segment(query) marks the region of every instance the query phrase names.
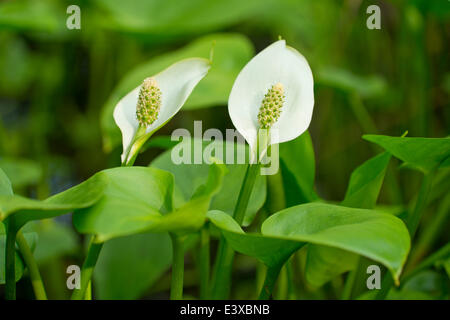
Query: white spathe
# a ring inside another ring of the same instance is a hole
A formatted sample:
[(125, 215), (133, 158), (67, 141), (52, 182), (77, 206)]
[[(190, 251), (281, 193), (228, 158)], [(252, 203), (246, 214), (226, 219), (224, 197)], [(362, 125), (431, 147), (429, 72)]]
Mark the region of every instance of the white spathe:
[[(146, 133), (152, 133), (159, 129), (175, 115), (181, 108), (197, 84), (207, 73), (210, 67), (210, 60), (199, 58), (190, 58), (175, 63), (156, 75), (152, 76), (156, 81), (158, 86), (161, 91), (161, 106), (156, 121), (146, 128)], [(138, 129), (139, 125), (136, 116), (136, 108), (141, 84), (120, 100), (115, 107), (113, 116), (115, 121), (122, 133), (123, 152), (121, 157), (122, 161), (125, 161), (126, 154)]]
[(241, 71), (236, 79), (232, 88), (228, 103), (228, 108), (231, 119), (235, 127), (246, 140), (253, 151), (256, 146), (259, 126), (257, 118), (264, 96), (273, 85), (281, 83), (284, 89), (285, 98), (280, 117), (270, 129), (271, 135), (269, 144), (275, 144), (284, 142), (294, 139), (306, 131), (310, 123), (314, 106), (313, 75), (307, 60), (296, 50), (286, 45), (285, 40), (279, 40), (266, 48), (254, 57)]

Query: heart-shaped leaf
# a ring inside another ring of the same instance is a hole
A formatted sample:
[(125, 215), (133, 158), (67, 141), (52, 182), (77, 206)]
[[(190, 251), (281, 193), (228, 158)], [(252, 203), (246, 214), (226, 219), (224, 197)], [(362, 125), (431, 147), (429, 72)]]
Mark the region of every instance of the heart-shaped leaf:
[[(235, 159), (235, 163), (239, 158), (238, 153), (242, 156), (243, 164), (227, 164), (228, 174), (224, 177), (221, 192), (214, 196), (211, 202), (210, 210), (220, 210), (232, 215), (239, 193), (236, 187), (242, 184), (246, 170), (249, 156), (248, 146), (241, 144), (237, 144), (230, 142), (212, 141), (204, 141), (197, 139), (183, 138), (183, 141), (172, 149), (163, 153), (152, 162), (151, 166), (166, 170), (170, 172), (174, 175), (175, 183), (175, 192), (178, 203), (183, 203), (190, 199), (194, 191), (207, 180), (209, 166), (206, 162), (211, 158), (210, 153), (221, 162), (228, 163), (229, 157)], [(266, 196), (266, 181), (265, 176), (258, 175), (247, 209), (244, 220), (243, 225), (246, 226), (250, 224), (254, 218), (258, 210), (263, 206)], [(181, 153), (186, 156), (185, 163), (177, 164), (173, 161), (172, 156), (177, 156)], [(197, 164), (196, 158), (199, 154), (203, 163)]]
[(42, 201), (25, 198), (17, 195), (0, 195), (0, 221), (4, 221), (8, 226), (13, 227), (18, 230), (29, 221), (50, 218), (67, 213), (75, 209), (86, 207), (90, 206), (100, 199), (103, 193), (106, 183), (102, 175), (97, 174), (86, 181), (76, 186)]
[(276, 236), (286, 239), (302, 241), (341, 249), (355, 253), (381, 263), (387, 267), (397, 281), (410, 248), (410, 239), (409, 234), (403, 222), (398, 217), (372, 210), (352, 208), (321, 203), (310, 203), (289, 208), (281, 211), (269, 217), (262, 225), (262, 234)]
[(351, 208), (323, 203), (308, 203), (285, 209), (271, 216), (263, 222), (261, 234), (245, 234), (239, 227), (228, 215), (215, 211), (208, 213), (208, 218), (220, 229), (234, 250), (257, 258), (270, 267), (283, 264), (290, 255), (303, 245), (307, 243), (337, 248), (364, 256), (383, 264), (390, 270), (393, 277), (397, 281), (410, 248), (410, 240), (408, 231), (401, 220), (391, 215), (372, 210)]
[(273, 237), (255, 233), (245, 233), (237, 223), (230, 215), (218, 210), (213, 210), (208, 212), (207, 217), (224, 235), (227, 241), (234, 250), (243, 254), (254, 257), (258, 259), (270, 268), (284, 263), (288, 259), (291, 254), (303, 246), (306, 243), (293, 240), (284, 239), (277, 237)]
[(395, 137), (379, 135), (364, 135), (363, 138), (377, 144), (396, 157), (405, 162), (406, 165), (425, 172), (425, 173), (437, 168), (450, 157), (450, 137), (442, 138), (425, 138), (419, 137), (415, 138), (407, 137)]
[[(385, 152), (368, 160), (353, 171), (350, 180), (345, 197), (341, 204), (348, 207), (374, 209), (384, 179), (385, 173), (391, 157), (389, 153)], [(347, 271), (354, 269), (358, 260), (356, 254), (341, 249), (325, 246), (309, 245), (305, 269), (305, 275), (306, 279), (312, 286), (317, 287), (321, 286), (338, 275)]]
[(195, 230), (203, 225), (211, 197), (220, 189), (225, 169), (223, 165), (213, 163), (210, 167), (210, 172), (208, 179), (198, 192), (194, 194), (190, 201), (184, 203), (181, 207), (173, 209), (173, 176), (168, 172), (156, 168), (140, 167), (122, 167), (105, 170), (101, 172), (109, 181), (105, 189), (103, 198), (94, 206), (76, 211), (73, 217), (74, 226), (79, 232), (96, 235), (98, 241), (105, 241), (116, 237), (149, 231), (156, 232)]

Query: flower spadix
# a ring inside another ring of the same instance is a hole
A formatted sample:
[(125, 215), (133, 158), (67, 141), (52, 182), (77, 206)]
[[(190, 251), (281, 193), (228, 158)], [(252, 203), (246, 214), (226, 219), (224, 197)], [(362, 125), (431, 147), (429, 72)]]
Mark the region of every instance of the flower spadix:
[(206, 59), (196, 58), (192, 58), (179, 61), (161, 72), (157, 74), (144, 79), (140, 85), (126, 95), (119, 101), (114, 110), (114, 117), (115, 121), (122, 133), (123, 152), (121, 157), (122, 162), (126, 164), (133, 160), (140, 148), (151, 135), (171, 119), (181, 108), (197, 84), (207, 73), (210, 67), (210, 61)]
[(270, 133), (267, 137), (267, 145), (281, 143), (294, 139), (306, 131), (310, 123), (314, 105), (313, 78), (311, 70), (307, 61), (298, 51), (286, 45), (285, 40), (279, 40), (268, 47), (255, 56), (242, 70), (235, 81), (229, 98), (228, 107), (231, 119), (235, 127), (246, 140), (252, 150), (256, 150), (258, 138), (258, 133), (264, 129)]

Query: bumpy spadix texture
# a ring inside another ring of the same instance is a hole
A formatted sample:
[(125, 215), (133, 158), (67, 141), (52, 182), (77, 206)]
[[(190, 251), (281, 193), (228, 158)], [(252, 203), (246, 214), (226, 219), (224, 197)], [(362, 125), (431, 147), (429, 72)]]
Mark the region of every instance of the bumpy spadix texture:
[(146, 78), (143, 82), (140, 90), (137, 104), (136, 109), (136, 117), (138, 121), (141, 126), (146, 127), (152, 124), (157, 119), (161, 105), (161, 91), (157, 84), (156, 80), (153, 78)]
[(258, 122), (261, 128), (268, 129), (277, 121), (280, 116), (282, 107), (284, 102), (284, 88), (281, 83), (277, 83), (271, 87), (265, 95), (260, 108), (258, 115)]
[[(235, 127), (246, 140), (252, 150), (256, 150), (258, 130), (270, 125), (270, 139), (269, 144), (277, 144), (294, 139), (307, 130), (311, 120), (314, 103), (313, 76), (307, 60), (296, 50), (286, 45), (285, 40), (279, 40), (269, 46), (254, 57), (242, 70), (236, 79), (229, 98), (228, 108), (231, 119)], [(278, 108), (270, 106), (269, 100), (282, 102), (282, 107)], [(269, 99), (265, 96), (269, 91), (277, 94)], [(266, 111), (272, 111), (272, 117), (266, 116)]]
[[(200, 80), (206, 75), (210, 67), (211, 62), (207, 59), (195, 58), (190, 58), (175, 63), (159, 73), (147, 78), (146, 81), (124, 96), (117, 104), (114, 111), (114, 119), (121, 131), (123, 148), (122, 159), (124, 162), (133, 141), (134, 137), (140, 125), (145, 125), (145, 133), (149, 135), (153, 133), (161, 127), (168, 121), (178, 112)], [(150, 99), (153, 91), (156, 96), (159, 91), (159, 96), (154, 102)], [(148, 104), (145, 97), (149, 97)]]

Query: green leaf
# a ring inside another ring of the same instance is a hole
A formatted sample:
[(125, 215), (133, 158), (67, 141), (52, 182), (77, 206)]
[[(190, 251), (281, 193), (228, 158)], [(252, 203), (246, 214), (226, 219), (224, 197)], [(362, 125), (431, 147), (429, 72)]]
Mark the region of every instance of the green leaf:
[(366, 161), (362, 165), (355, 169), (351, 175), (349, 185), (347, 189), (345, 197), (341, 204), (344, 206), (359, 208), (364, 208), (371, 209), (375, 207), (389, 162), (391, 158), (391, 154), (384, 152)]
[[(94, 272), (94, 285), (97, 299), (126, 299), (133, 300), (141, 298), (147, 291), (170, 268), (172, 261), (172, 241), (167, 233), (143, 233), (112, 239), (104, 244), (103, 248)], [(183, 238), (183, 245), (185, 251), (189, 250), (197, 243), (198, 236), (195, 232)]]
[(406, 165), (426, 173), (436, 168), (450, 156), (450, 137), (442, 138), (427, 138), (395, 137), (379, 135), (364, 135), (363, 138), (377, 144), (396, 157), (405, 162)]
[(376, 75), (364, 76), (356, 75), (344, 69), (332, 67), (328, 67), (326, 68), (322, 68), (317, 74), (317, 80), (319, 84), (330, 86), (351, 93), (355, 92), (364, 98), (377, 97), (386, 93), (387, 89), (386, 81), (382, 78)]
[[(345, 197), (341, 204), (348, 207), (363, 208), (370, 209), (374, 208), (384, 179), (385, 173), (391, 157), (389, 153), (385, 152), (368, 160), (354, 170), (351, 176)], [(334, 277), (347, 271), (353, 270), (356, 266), (358, 259), (356, 254), (341, 249), (325, 246), (309, 245), (305, 271), (305, 276), (307, 281), (314, 287), (319, 287), (334, 278)]]
[(0, 196), (4, 195), (8, 196), (13, 195), (13, 192), (10, 180), (9, 179), (2, 169), (0, 167)]
[(319, 198), (314, 191), (315, 165), (315, 161), (314, 150), (311, 138), (308, 131), (307, 131), (297, 138), (279, 145), (283, 181), (286, 197), (287, 205), (290, 206), (316, 200)]
[(279, 237), (285, 239), (300, 241), (337, 248), (361, 255), (383, 264), (389, 269), (393, 276), (397, 281), (410, 248), (410, 241), (409, 234), (403, 222), (394, 216), (372, 210), (352, 208), (321, 203), (309, 203), (285, 209), (269, 217), (262, 225), (262, 234)]
[(65, 22), (65, 8), (59, 5), (58, 2), (52, 1), (43, 1), (22, 0), (18, 1), (8, 1), (0, 3), (0, 27), (20, 30), (25, 31), (34, 31), (50, 33), (61, 32), (68, 29), (65, 28), (65, 23), (61, 23), (61, 21)]
[(118, 101), (130, 91), (138, 86), (145, 78), (153, 75), (168, 67), (170, 65), (182, 59), (193, 57), (202, 57), (209, 58), (211, 49), (214, 43), (214, 55), (211, 68), (207, 75), (196, 87), (184, 105), (182, 110), (208, 107), (227, 104), (228, 96), (235, 79), (242, 68), (251, 58), (253, 54), (253, 48), (250, 42), (246, 37), (235, 34), (216, 34), (200, 38), (187, 46), (178, 50), (157, 57), (141, 65), (137, 66), (126, 75), (114, 90), (103, 107), (101, 118), (101, 125), (103, 133), (104, 146), (105, 150), (110, 151), (115, 147), (120, 144), (121, 138), (120, 131), (114, 122), (113, 115), (114, 108)]
[(170, 266), (172, 259), (171, 239), (167, 233), (144, 233), (113, 239), (105, 243), (95, 269), (94, 278), (96, 293), (99, 299), (138, 299)]
[(140, 33), (154, 37), (158, 36), (166, 39), (170, 39), (176, 36), (186, 35), (215, 30), (234, 24), (241, 20), (254, 15), (260, 10), (264, 9), (258, 0), (248, 0), (244, 2), (237, 0), (218, 0), (214, 1), (200, 0), (180, 1), (170, 0), (161, 2), (157, 0), (130, 0), (125, 2), (118, 0), (96, 0), (95, 4), (102, 9), (99, 13), (98, 20), (99, 18), (103, 27), (110, 29), (135, 33)]
[(32, 184), (36, 184), (42, 176), (42, 170), (40, 166), (36, 162), (29, 160), (25, 159), (11, 158), (0, 158), (0, 166), (4, 171), (10, 179), (14, 189), (16, 189), (27, 186)]
[(38, 221), (28, 224), (24, 227), (24, 231), (33, 232), (37, 234), (39, 240), (34, 251), (34, 257), (39, 264), (48, 262), (55, 258), (75, 254), (78, 248), (78, 238), (73, 228), (53, 220)]
[(441, 273), (431, 270), (424, 270), (414, 276), (405, 283), (402, 287), (401, 291), (412, 292), (420, 292), (426, 294), (428, 294), (436, 299), (447, 299), (450, 293), (450, 289), (447, 280), (447, 276)]
[[(5, 284), (5, 265), (4, 261), (5, 253), (6, 241), (5, 228), (4, 224), (0, 221), (0, 258), (1, 256), (0, 263), (0, 284)], [(22, 259), (19, 251), (16, 246), (15, 261), (15, 280), (16, 282), (20, 280), (23, 274), (26, 267), (25, 263)], [(36, 233), (24, 233), (24, 236), (28, 244), (32, 250), (36, 247), (37, 238), (38, 238)]]
[(190, 200), (174, 210), (173, 203), (173, 176), (168, 172), (156, 168), (140, 167), (122, 167), (105, 170), (101, 172), (109, 181), (105, 189), (104, 197), (94, 206), (76, 211), (73, 216), (74, 227), (80, 232), (96, 235), (98, 241), (105, 241), (117, 237), (150, 231), (155, 232), (178, 232), (195, 230), (203, 225), (208, 207), (212, 196), (221, 188), (222, 179), (226, 169), (223, 165), (212, 163), (208, 179), (193, 196)]
[(229, 215), (223, 212), (216, 210), (208, 211), (207, 217), (215, 226), (221, 230), (230, 246), (236, 251), (249, 256), (257, 258), (267, 266), (270, 267), (276, 266), (285, 262), (291, 254), (300, 248), (306, 243), (303, 242), (295, 241), (253, 233), (245, 233), (233, 218)]
[(305, 267), (305, 278), (309, 284), (316, 288), (323, 285), (335, 277), (341, 274), (354, 269), (358, 262), (358, 255), (351, 252), (340, 249), (327, 246), (315, 245), (312, 244), (308, 247), (307, 256)]
[[(43, 201), (35, 200), (26, 198), (16, 195), (10, 195), (8, 196), (0, 195), (0, 220), (8, 223), (13, 222), (13, 227), (18, 230), (29, 221), (50, 218), (67, 213), (75, 209), (87, 207), (93, 204), (102, 197), (106, 183), (102, 175), (97, 174), (86, 181), (61, 193), (55, 195)], [(13, 217), (13, 221), (9, 218)]]
[[(183, 141), (174, 148), (165, 152), (156, 158), (151, 164), (152, 167), (156, 167), (170, 172), (174, 175), (175, 183), (175, 197), (177, 202), (182, 204), (191, 198), (194, 190), (204, 183), (207, 179), (209, 166), (206, 162), (209, 158), (209, 154), (208, 150), (220, 150), (221, 154), (214, 154), (212, 155), (220, 161), (226, 163), (232, 161), (226, 161), (227, 156), (234, 155), (235, 162), (237, 162), (237, 155), (240, 150), (245, 153), (245, 162), (248, 163), (249, 150), (247, 145), (236, 144), (231, 142), (212, 141), (204, 141), (197, 139), (183, 138)], [(237, 201), (240, 187), (243, 181), (246, 170), (247, 164), (227, 164), (228, 173), (223, 180), (223, 185), (221, 191), (211, 200), (210, 210), (220, 210), (232, 215)], [(249, 201), (243, 224), (245, 226), (249, 225), (253, 220), (258, 210), (263, 206), (266, 196), (266, 177), (258, 174), (252, 194)], [(184, 153), (188, 154), (185, 160), (185, 164), (176, 164), (171, 159), (172, 153), (177, 154)], [(204, 155), (202, 164), (194, 164), (194, 155)]]
[(384, 265), (391, 271), (394, 279), (398, 279), (410, 248), (410, 239), (407, 229), (401, 220), (391, 215), (382, 213), (372, 210), (351, 208), (321, 203), (311, 203), (296, 206), (283, 210), (271, 216), (263, 222), (261, 234), (244, 233), (234, 220), (228, 215), (219, 211), (208, 211), (208, 219), (221, 230), (230, 246), (236, 251), (257, 258), (269, 267), (276, 266), (285, 263), (291, 254), (307, 243), (337, 248), (367, 257)]
[[(450, 289), (445, 275), (431, 270), (423, 270), (407, 280), (400, 288), (392, 288), (387, 295), (387, 300), (448, 300), (450, 296)], [(372, 290), (361, 295), (358, 299), (366, 299), (373, 300), (376, 295), (376, 290)]]

